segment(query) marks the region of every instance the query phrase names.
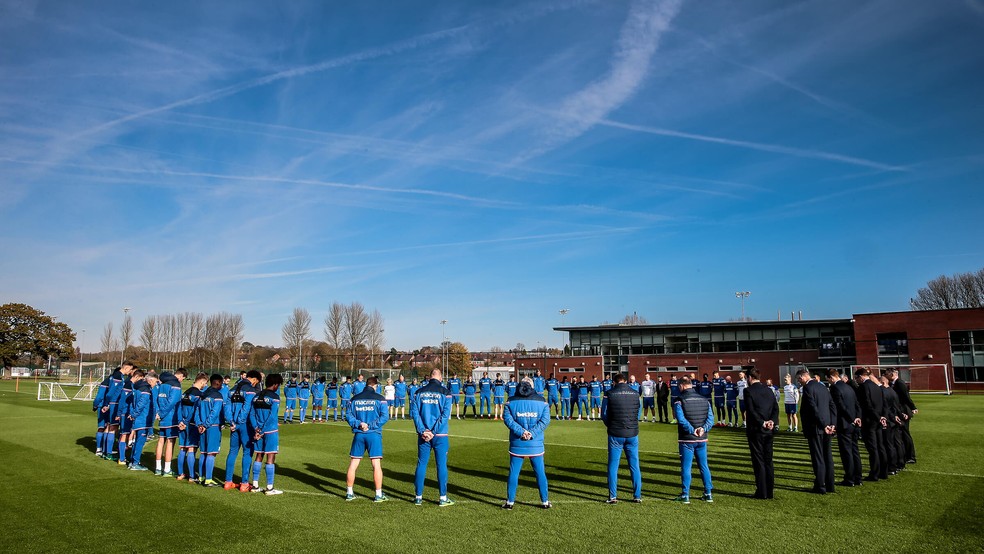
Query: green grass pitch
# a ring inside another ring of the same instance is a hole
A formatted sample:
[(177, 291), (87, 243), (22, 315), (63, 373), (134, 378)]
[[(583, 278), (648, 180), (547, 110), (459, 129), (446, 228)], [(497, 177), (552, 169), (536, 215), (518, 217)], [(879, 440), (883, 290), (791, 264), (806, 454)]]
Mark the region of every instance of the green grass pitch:
[[(984, 396), (917, 396), (921, 411), (912, 427), (920, 462), (892, 479), (819, 497), (805, 492), (812, 484), (804, 437), (783, 432), (776, 442), (777, 497), (772, 503), (749, 499), (753, 486), (744, 433), (719, 427), (710, 434), (710, 464), (715, 486), (715, 503), (682, 506), (668, 501), (680, 490), (674, 426), (644, 423), (640, 438), (645, 503), (602, 504), (607, 495), (605, 433), (600, 422), (553, 422), (548, 429), (546, 461), (553, 510), (540, 510), (533, 476), (525, 467), (515, 510), (501, 511), (507, 469), (506, 430), (501, 422), (452, 420), (449, 464), (452, 507), (439, 509), (432, 461), (423, 506), (412, 505), (416, 442), (410, 421), (389, 422), (384, 433), (384, 489), (392, 501), (373, 505), (370, 464), (364, 461), (356, 485), (357, 501), (343, 501), (351, 433), (343, 424), (282, 425), (276, 484), (286, 494), (274, 497), (205, 488), (145, 473), (131, 472), (93, 456), (95, 418), (87, 402), (38, 402), (34, 382), (22, 383), (19, 394), (8, 381), (0, 384), (0, 430), (2, 550), (24, 552), (203, 552), (285, 552), (290, 551), (439, 552), (609, 552), (613, 551), (716, 552), (981, 552), (984, 547)], [(620, 497), (630, 498), (628, 471), (622, 463)], [(215, 476), (223, 477), (224, 454), (219, 454)], [(148, 445), (143, 462), (152, 467), (153, 452)], [(694, 498), (701, 493), (695, 467)]]

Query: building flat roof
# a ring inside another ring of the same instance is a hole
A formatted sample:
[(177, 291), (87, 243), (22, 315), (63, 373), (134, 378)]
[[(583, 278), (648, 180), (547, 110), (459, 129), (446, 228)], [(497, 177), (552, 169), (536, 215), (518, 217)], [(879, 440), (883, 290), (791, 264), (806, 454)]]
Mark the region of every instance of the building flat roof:
[(695, 323), (675, 323), (636, 325), (614, 324), (591, 326), (567, 326), (553, 327), (554, 331), (602, 331), (625, 330), (660, 330), (714, 328), (743, 327), (763, 328), (776, 327), (791, 327), (829, 325), (852, 325), (852, 318), (834, 319), (788, 320), (713, 322)]

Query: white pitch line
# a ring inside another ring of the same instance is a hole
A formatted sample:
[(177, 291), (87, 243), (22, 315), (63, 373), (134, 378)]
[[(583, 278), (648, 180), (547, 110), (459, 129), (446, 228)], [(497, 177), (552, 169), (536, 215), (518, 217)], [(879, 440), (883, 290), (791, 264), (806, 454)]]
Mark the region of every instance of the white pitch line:
[[(343, 498), (341, 495), (329, 493), (318, 493), (306, 491), (299, 491), (282, 489), (284, 493), (311, 496), (333, 497), (342, 500)], [(550, 502), (553, 504), (601, 504), (605, 501), (602, 499), (597, 500), (560, 500)], [(455, 500), (455, 504), (482, 503), (482, 502), (475, 500)], [(372, 500), (371, 496), (356, 497), (359, 499)]]

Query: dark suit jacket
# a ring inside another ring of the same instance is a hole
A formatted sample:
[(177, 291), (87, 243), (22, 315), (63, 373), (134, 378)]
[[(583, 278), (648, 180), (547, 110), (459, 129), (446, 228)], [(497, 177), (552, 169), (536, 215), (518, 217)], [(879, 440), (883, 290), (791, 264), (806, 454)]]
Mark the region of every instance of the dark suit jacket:
[(903, 409), (899, 402), (899, 399), (894, 390), (890, 387), (882, 387), (882, 391), (884, 396), (886, 415), (888, 419), (888, 424), (891, 428), (896, 426), (895, 417), (903, 418)]
[(804, 432), (812, 432), (823, 433), (825, 427), (835, 424), (837, 413), (835, 405), (827, 388), (821, 383), (811, 380), (803, 388), (801, 396), (801, 419)]
[(668, 383), (664, 381), (659, 383), (657, 380), (657, 388), (656, 390), (658, 399), (665, 400), (669, 398), (670, 391)]
[(831, 387), (830, 391), (831, 397), (834, 402), (837, 411), (836, 426), (839, 431), (845, 431), (853, 428), (853, 421), (857, 418), (861, 418), (861, 408), (854, 390), (847, 382), (838, 382)]
[(900, 405), (907, 414), (911, 416), (912, 412), (917, 409), (913, 401), (909, 392), (909, 386), (900, 378), (893, 383), (892, 387), (898, 397)]
[(866, 425), (876, 425), (879, 419), (884, 416), (885, 412), (883, 399), (883, 395), (878, 385), (876, 385), (872, 379), (868, 379), (859, 386), (858, 391), (858, 400), (860, 404), (862, 412), (862, 420)]
[[(779, 410), (774, 393), (766, 386), (759, 381), (748, 386), (744, 392), (744, 399), (746, 411), (746, 418), (747, 426), (745, 431), (749, 434), (767, 434), (779, 432)], [(772, 431), (765, 430), (762, 425), (769, 420), (773, 421), (774, 427)]]

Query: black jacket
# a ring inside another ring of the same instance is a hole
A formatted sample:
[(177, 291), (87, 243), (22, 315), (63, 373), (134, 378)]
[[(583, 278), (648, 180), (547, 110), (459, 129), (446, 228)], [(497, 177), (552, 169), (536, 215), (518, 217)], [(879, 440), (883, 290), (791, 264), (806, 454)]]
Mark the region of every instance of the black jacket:
[(605, 396), (602, 406), (602, 420), (607, 427), (609, 436), (626, 438), (638, 436), (639, 431), (638, 418), (640, 398), (640, 394), (631, 388), (628, 384), (623, 382), (616, 384), (609, 390), (605, 392)]
[[(779, 411), (775, 396), (771, 389), (760, 382), (755, 382), (747, 387), (744, 392), (744, 399), (746, 411), (746, 433), (750, 435), (757, 434), (773, 434), (779, 431)], [(764, 423), (771, 420), (775, 424), (771, 431), (764, 428)]]
[(657, 385), (656, 389), (657, 393), (657, 398), (662, 401), (666, 401), (669, 397), (670, 391), (668, 383), (664, 381), (662, 382), (657, 381)]
[(900, 405), (907, 415), (911, 415), (913, 411), (917, 409), (910, 395), (908, 385), (899, 377), (892, 385), (892, 387), (898, 397)]
[(879, 386), (875, 384), (871, 378), (858, 385), (858, 400), (861, 407), (861, 418), (866, 427), (869, 425), (878, 425), (879, 419), (885, 415), (885, 411), (882, 393)]
[(835, 424), (838, 431), (847, 431), (854, 427), (853, 423), (855, 419), (861, 418), (861, 408), (854, 389), (849, 384), (842, 381), (834, 384), (830, 389), (830, 393), (836, 407), (837, 415)]
[(803, 387), (801, 398), (801, 421), (805, 432), (823, 433), (826, 427), (835, 424), (837, 417), (836, 407), (827, 388), (821, 383), (812, 380)]

